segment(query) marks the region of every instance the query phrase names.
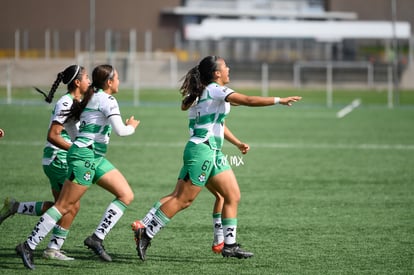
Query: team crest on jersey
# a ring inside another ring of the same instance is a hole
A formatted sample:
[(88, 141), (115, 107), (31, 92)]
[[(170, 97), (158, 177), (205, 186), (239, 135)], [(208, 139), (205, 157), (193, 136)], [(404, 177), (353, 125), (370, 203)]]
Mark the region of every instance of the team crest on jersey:
[(200, 182), (205, 182), (206, 178), (206, 174), (203, 172), (204, 173), (200, 174), (198, 178)]
[(90, 171), (87, 171), (84, 175), (83, 177), (85, 179), (83, 180), (90, 181), (91, 177), (91, 175)]

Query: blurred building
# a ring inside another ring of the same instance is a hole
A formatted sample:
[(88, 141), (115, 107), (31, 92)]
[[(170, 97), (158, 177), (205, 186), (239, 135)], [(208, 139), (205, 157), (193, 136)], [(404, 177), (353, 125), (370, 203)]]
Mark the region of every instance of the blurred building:
[[(274, 69), (280, 77), (290, 81), (292, 77), (292, 66), (299, 61), (332, 61), (369, 62), (377, 66), (385, 66), (397, 59), (402, 68), (412, 62), (413, 37), (411, 27), (414, 22), (414, 0), (396, 0), (396, 19), (393, 23), (391, 4), (393, 0), (193, 0), (155, 0), (147, 2), (131, 0), (124, 0), (116, 2), (107, 0), (78, 0), (66, 1), (44, 0), (17, 0), (11, 1), (1, 0), (3, 9), (0, 25), (0, 58), (54, 58), (75, 57), (87, 53), (145, 53), (149, 55), (155, 53), (172, 53), (182, 62), (193, 62), (202, 56), (212, 54), (223, 56), (242, 72), (246, 68), (250, 69), (264, 62), (278, 65)], [(386, 73), (385, 69), (379, 69), (381, 77)]]

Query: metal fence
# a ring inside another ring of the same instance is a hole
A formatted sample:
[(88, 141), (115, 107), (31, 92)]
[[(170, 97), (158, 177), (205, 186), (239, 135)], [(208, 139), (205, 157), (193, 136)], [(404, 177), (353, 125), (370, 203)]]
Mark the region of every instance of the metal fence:
[(216, 40), (190, 41), (183, 40), (182, 32), (172, 30), (139, 32), (133, 29), (126, 31), (108, 30), (96, 32), (95, 37), (94, 49), (89, 48), (91, 44), (89, 32), (54, 30), (49, 29), (41, 32), (37, 31), (16, 30), (0, 34), (3, 38), (0, 42), (0, 58), (76, 58), (80, 53), (89, 51), (106, 52), (143, 52), (149, 54), (153, 52), (167, 52), (176, 54), (179, 61), (193, 61), (198, 59), (202, 56), (213, 54), (222, 56), (231, 61), (263, 62), (330, 61), (365, 61), (381, 63), (387, 63), (397, 58), (399, 62), (404, 64), (411, 63), (413, 58), (410, 48), (413, 41), (402, 40), (398, 42), (398, 56), (392, 49), (391, 41), (377, 40), (347, 40), (339, 42), (322, 42), (309, 39), (246, 39), (240, 38)]

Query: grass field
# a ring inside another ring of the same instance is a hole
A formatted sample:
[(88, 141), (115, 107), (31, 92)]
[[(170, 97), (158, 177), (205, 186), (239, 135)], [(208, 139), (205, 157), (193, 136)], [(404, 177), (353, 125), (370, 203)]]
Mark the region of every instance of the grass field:
[[(386, 108), (386, 93), (374, 91), (339, 91), (334, 93), (334, 108), (325, 108), (325, 95), (323, 91), (271, 91), (271, 95), (299, 94), (305, 96), (301, 102), (290, 108), (282, 106), (261, 108), (234, 107), (227, 121), (229, 128), (242, 140), (251, 145), (251, 151), (243, 157), (227, 142), (223, 151), (230, 157), (242, 158), (242, 163), (233, 166), (242, 192), (242, 198), (239, 208), (238, 242), (256, 254), (253, 258), (245, 260), (223, 258), (211, 252), (212, 233), (211, 216), (213, 196), (205, 189), (190, 208), (178, 214), (167, 227), (160, 232), (148, 250), (146, 263), (137, 259), (130, 223), (134, 220), (142, 217), (156, 200), (172, 191), (181, 163), (181, 155), (187, 136), (186, 113), (179, 111), (179, 98), (176, 91), (141, 91), (141, 106), (135, 107), (128, 103), (128, 92), (119, 94), (123, 116), (135, 115), (142, 122), (134, 136), (122, 138), (113, 135), (107, 157), (124, 173), (135, 193), (135, 199), (121, 220), (105, 240), (105, 247), (114, 260), (111, 264), (102, 262), (83, 246), (83, 241), (95, 228), (113, 196), (94, 185), (82, 199), (80, 212), (72, 227), (63, 249), (77, 260), (69, 262), (46, 261), (40, 255), (48, 242), (49, 237), (41, 243), (35, 253), (36, 274), (414, 274), (414, 92), (402, 92), (400, 106), (393, 109)], [(51, 107), (41, 103), (39, 96), (30, 91), (19, 91), (15, 105), (0, 104), (0, 127), (7, 133), (0, 141), (0, 197), (13, 196), (22, 201), (52, 200), (49, 186), (40, 164)], [(39, 217), (16, 215), (0, 225), (0, 274), (28, 274), (14, 251), (16, 244), (25, 240)], [(336, 112), (358, 97), (363, 104), (342, 119), (336, 118)], [(0, 90), (0, 98), (4, 99), (4, 91)]]

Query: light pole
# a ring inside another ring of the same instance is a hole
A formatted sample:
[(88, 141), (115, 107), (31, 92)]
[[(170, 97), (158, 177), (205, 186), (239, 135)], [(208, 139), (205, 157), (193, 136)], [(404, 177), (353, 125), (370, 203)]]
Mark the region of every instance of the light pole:
[(90, 28), (89, 33), (90, 31), (89, 52), (89, 68), (92, 69), (94, 65), (94, 61), (95, 43), (95, 0), (90, 0)]
[(397, 0), (391, 0), (391, 6), (392, 28), (392, 33), (393, 37), (392, 39), (393, 53), (394, 51), (393, 58), (393, 84), (395, 100), (395, 104), (399, 106), (399, 81), (398, 77), (399, 65), (398, 41), (396, 31), (397, 6)]

